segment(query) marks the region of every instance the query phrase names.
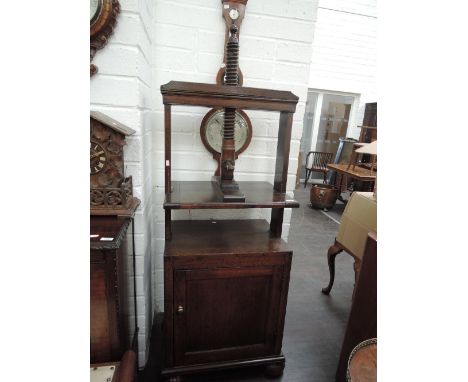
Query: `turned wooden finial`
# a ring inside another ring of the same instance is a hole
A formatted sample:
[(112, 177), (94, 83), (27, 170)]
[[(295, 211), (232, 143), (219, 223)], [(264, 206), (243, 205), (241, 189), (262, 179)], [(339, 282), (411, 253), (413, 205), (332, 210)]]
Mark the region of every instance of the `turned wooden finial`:
[(237, 33), (239, 29), (238, 28), (236, 24), (235, 26), (234, 22), (230, 27), (230, 33), (231, 31), (230, 39), (236, 39), (234, 40), (238, 41), (237, 37)]

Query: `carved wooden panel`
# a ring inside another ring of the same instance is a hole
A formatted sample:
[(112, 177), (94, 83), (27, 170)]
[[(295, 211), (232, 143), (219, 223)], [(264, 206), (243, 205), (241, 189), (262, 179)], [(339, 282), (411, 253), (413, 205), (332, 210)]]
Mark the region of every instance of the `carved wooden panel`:
[[(107, 43), (110, 36), (113, 32), (116, 22), (117, 17), (120, 12), (120, 5), (118, 0), (97, 0), (97, 12), (91, 20), (90, 31), (90, 62), (92, 62), (97, 50), (102, 49)], [(93, 76), (99, 70), (94, 64), (90, 64), (90, 75)]]
[[(90, 178), (91, 188), (120, 188), (124, 178), (124, 170), (123, 147), (125, 144), (125, 136), (91, 117), (90, 124), (90, 143), (92, 151), (90, 161)], [(98, 167), (102, 165), (102, 169)], [(93, 148), (97, 146), (96, 150)]]
[(97, 112), (92, 112), (90, 123), (90, 199), (91, 215), (107, 215), (132, 216), (140, 201), (133, 196), (132, 177), (124, 177), (124, 158), (123, 147), (126, 143), (125, 136), (134, 133), (134, 131), (109, 117)]

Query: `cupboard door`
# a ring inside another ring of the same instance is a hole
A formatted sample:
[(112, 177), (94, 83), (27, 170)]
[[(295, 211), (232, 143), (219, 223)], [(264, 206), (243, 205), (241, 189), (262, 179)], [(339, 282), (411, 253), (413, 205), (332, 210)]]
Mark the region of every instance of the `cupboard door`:
[(175, 364), (212, 362), (261, 356), (274, 354), (280, 316), (281, 293), (284, 265), (277, 266), (244, 268), (224, 268), (193, 270), (175, 270), (174, 275), (174, 352)]
[(90, 348), (91, 363), (111, 362), (118, 359), (121, 355), (118, 316), (117, 312), (118, 308), (116, 292), (116, 265), (114, 253), (109, 253), (105, 251), (91, 251), (90, 276)]

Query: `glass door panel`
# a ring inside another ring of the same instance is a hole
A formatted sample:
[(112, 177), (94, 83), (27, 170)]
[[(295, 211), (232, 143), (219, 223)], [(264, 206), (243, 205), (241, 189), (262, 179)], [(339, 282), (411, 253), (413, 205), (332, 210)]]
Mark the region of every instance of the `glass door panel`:
[(319, 126), (317, 137), (316, 151), (331, 152), (335, 155), (339, 144), (339, 137), (346, 137), (346, 136), (351, 108), (354, 98), (353, 96), (344, 96), (340, 95), (324, 94), (322, 104)]
[(312, 141), (312, 133), (318, 94), (314, 92), (309, 92), (306, 104), (306, 108), (304, 117), (303, 122), (303, 131), (301, 140), (300, 151), (302, 154), (301, 163), (298, 165), (301, 166), (300, 179), (305, 179), (305, 164), (307, 153), (311, 151)]

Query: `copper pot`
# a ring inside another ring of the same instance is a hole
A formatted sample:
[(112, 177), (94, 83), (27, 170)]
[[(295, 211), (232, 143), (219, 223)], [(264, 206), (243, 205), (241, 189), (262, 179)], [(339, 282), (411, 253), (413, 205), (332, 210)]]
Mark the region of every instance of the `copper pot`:
[(331, 185), (324, 184), (322, 185), (313, 185), (310, 190), (310, 201), (313, 208), (326, 209), (330, 209), (334, 206), (339, 195), (339, 189)]

